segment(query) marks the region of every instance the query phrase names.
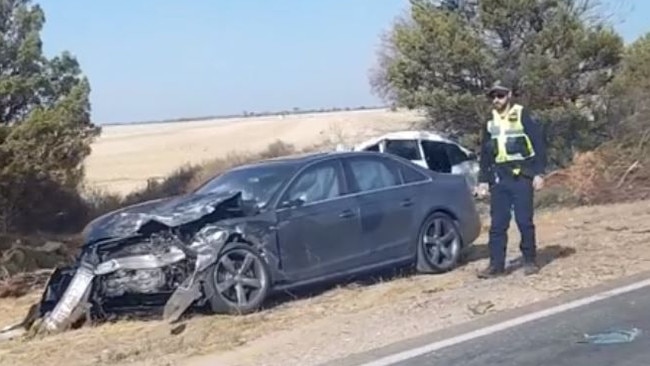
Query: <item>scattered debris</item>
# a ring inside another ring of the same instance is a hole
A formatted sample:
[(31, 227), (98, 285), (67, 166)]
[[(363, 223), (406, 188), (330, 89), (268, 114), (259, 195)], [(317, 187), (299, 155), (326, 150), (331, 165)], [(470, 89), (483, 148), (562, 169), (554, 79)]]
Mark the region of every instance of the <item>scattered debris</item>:
[(610, 231), (617, 232), (626, 231), (630, 229), (627, 226), (617, 227), (606, 226), (605, 229), (605, 230)]
[(605, 226), (605, 230), (610, 231), (620, 232), (623, 231), (628, 231), (634, 234), (646, 234), (650, 233), (650, 228), (639, 229), (633, 230), (626, 226), (620, 226), (616, 227), (610, 226)]
[(174, 335), (178, 335), (184, 332), (185, 331), (187, 327), (186, 323), (182, 323), (174, 327), (170, 330), (170, 334)]
[(629, 329), (621, 329), (608, 331), (600, 333), (592, 334), (584, 334), (584, 338), (577, 343), (602, 344), (611, 344), (628, 343), (633, 341), (642, 334), (641, 330), (637, 328), (633, 328)]
[(480, 301), (477, 303), (472, 305), (468, 305), (468, 310), (474, 315), (484, 315), (495, 307), (494, 303), (490, 301)]
[(425, 289), (421, 292), (424, 294), (428, 294), (427, 295), (441, 292), (442, 290), (443, 292), (443, 288), (439, 287), (434, 287), (436, 288)]
[(28, 331), (23, 327), (22, 326), (22, 322), (21, 324), (17, 324), (8, 326), (0, 329), (0, 341), (6, 341), (15, 339), (25, 334)]

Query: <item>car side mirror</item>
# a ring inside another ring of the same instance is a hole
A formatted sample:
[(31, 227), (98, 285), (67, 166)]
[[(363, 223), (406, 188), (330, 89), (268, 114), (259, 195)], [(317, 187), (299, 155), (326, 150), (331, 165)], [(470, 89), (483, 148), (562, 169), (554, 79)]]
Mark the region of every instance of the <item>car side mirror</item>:
[(296, 198), (291, 200), (287, 200), (283, 201), (280, 205), (280, 208), (296, 208), (301, 206), (305, 203), (304, 200), (303, 200), (299, 198)]

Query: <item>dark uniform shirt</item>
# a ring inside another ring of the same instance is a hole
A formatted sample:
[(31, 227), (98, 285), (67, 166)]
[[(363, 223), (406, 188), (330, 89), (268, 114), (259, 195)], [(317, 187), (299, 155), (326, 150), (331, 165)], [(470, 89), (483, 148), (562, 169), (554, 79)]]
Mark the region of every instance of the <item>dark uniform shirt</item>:
[(495, 183), (495, 174), (502, 179), (506, 177), (511, 177), (513, 173), (513, 168), (517, 167), (521, 168), (521, 175), (531, 178), (537, 175), (544, 175), (546, 168), (546, 148), (542, 129), (539, 123), (532, 118), (527, 109), (524, 107), (521, 115), (524, 131), (528, 135), (536, 155), (526, 160), (519, 162), (510, 162), (495, 164), (493, 148), (490, 135), (485, 124), (484, 126), (481, 145), (479, 180), (480, 183)]

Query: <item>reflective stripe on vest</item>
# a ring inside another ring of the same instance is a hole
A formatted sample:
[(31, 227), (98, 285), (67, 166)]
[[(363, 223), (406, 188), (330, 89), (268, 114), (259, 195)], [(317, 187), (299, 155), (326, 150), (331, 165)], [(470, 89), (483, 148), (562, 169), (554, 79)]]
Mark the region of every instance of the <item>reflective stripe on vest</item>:
[(525, 160), (535, 155), (533, 147), (529, 137), (525, 132), (521, 119), (523, 107), (518, 104), (514, 104), (503, 116), (495, 110), (492, 111), (492, 120), (488, 122), (487, 129), (491, 136), (495, 157), (495, 162), (500, 163)]

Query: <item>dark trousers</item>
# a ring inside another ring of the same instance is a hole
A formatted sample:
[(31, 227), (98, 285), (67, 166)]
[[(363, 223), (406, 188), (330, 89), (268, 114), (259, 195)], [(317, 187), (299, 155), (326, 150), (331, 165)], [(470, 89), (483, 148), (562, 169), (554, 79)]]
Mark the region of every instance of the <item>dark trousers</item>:
[(526, 177), (505, 177), (491, 187), (490, 200), (491, 227), (489, 233), (489, 239), (490, 263), (497, 268), (504, 268), (505, 264), (507, 242), (508, 238), (507, 233), (511, 218), (511, 209), (514, 208), (515, 220), (521, 236), (520, 249), (525, 262), (534, 261), (536, 256), (536, 245), (535, 228), (533, 220), (534, 211), (533, 198), (534, 191), (531, 179)]

